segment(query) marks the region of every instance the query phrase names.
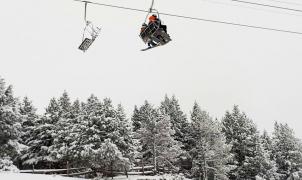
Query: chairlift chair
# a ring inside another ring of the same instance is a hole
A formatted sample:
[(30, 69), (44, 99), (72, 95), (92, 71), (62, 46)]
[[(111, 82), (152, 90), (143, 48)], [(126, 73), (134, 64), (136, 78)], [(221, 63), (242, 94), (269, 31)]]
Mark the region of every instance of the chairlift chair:
[(150, 23), (147, 23), (148, 16), (152, 13), (156, 13), (158, 18), (159, 18), (159, 12), (155, 9), (153, 9), (154, 1), (155, 0), (152, 0), (152, 3), (150, 8), (145, 19), (145, 23), (143, 24), (148, 24), (148, 26), (142, 31), (141, 32), (139, 36), (142, 39), (144, 43), (155, 42), (157, 47), (157, 45), (163, 45), (168, 43), (171, 39), (168, 33), (165, 32), (160, 26), (160, 24), (154, 22)]
[(100, 34), (101, 28), (97, 27), (94, 27), (94, 26), (91, 21), (87, 21), (86, 17), (87, 11), (87, 2), (85, 2), (85, 15), (84, 13), (85, 27), (83, 33), (82, 42), (80, 46), (79, 45), (79, 49), (83, 51), (85, 53), (92, 44), (98, 36)]
[(86, 26), (84, 30), (81, 46), (80, 44), (79, 49), (83, 51), (84, 52), (88, 50), (88, 49), (98, 36), (101, 30), (102, 29), (98, 27), (94, 27), (92, 23), (88, 21), (87, 20)]

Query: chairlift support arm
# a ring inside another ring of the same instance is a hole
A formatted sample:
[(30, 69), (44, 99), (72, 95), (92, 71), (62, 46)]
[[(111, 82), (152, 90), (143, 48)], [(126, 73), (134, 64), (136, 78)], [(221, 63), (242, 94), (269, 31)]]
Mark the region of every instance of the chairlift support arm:
[(158, 16), (159, 19), (159, 12), (155, 9), (153, 9), (154, 4), (155, 0), (152, 0), (151, 5), (146, 16), (145, 21), (146, 22), (148, 18), (148, 15), (153, 12), (156, 12)]
[(84, 18), (85, 24), (87, 21), (87, 4), (89, 3), (85, 2), (84, 14)]
[(150, 5), (149, 13), (151, 13), (153, 9), (154, 4), (154, 0), (152, 0), (151, 7)]

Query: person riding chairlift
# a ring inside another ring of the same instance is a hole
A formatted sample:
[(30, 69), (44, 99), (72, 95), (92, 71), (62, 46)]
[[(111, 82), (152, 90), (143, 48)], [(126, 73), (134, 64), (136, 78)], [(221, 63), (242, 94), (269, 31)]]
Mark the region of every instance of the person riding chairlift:
[[(163, 29), (166, 34), (167, 32), (167, 27), (166, 25), (162, 25), (161, 22), (161, 21), (158, 17), (157, 19), (157, 15), (155, 14), (154, 14), (149, 17), (149, 21), (148, 25), (144, 23), (141, 28), (141, 34), (151, 23), (155, 23), (159, 25), (159, 27)], [(150, 37), (147, 44), (148, 44), (148, 47), (153, 47), (158, 45), (156, 44), (158, 43), (154, 42)]]
[[(154, 41), (153, 43), (153, 40), (150, 38), (149, 38), (147, 43), (149, 48), (150, 48), (157, 45)], [(141, 34), (144, 30), (145, 32), (145, 29), (149, 26), (145, 23), (143, 23), (141, 29)]]
[(166, 34), (167, 32), (167, 26), (166, 25), (162, 25), (161, 21), (159, 18), (158, 19), (156, 14), (153, 14), (153, 15), (149, 17), (149, 25), (151, 23), (155, 23), (159, 25), (161, 29), (162, 28), (163, 29)]

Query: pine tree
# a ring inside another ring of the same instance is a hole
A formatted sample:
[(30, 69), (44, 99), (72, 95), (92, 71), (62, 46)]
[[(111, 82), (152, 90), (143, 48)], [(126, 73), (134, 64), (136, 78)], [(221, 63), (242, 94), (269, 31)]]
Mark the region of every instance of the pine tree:
[(275, 159), (273, 156), (273, 151), (272, 138), (271, 138), (266, 130), (265, 129), (262, 135), (261, 134), (260, 140), (262, 147), (261, 151), (262, 150), (265, 157), (265, 161), (267, 162), (267, 166), (269, 166), (263, 169), (267, 170), (262, 172), (262, 177), (266, 179), (279, 179), (279, 176), (277, 172), (277, 166), (275, 160)]
[(281, 174), (281, 178), (279, 179), (286, 179), (292, 174), (301, 170), (302, 168), (302, 150), (299, 141), (295, 136), (293, 130), (286, 124), (280, 124), (276, 122), (274, 127), (272, 148), (273, 150), (272, 152), (277, 164), (277, 172)]
[(94, 156), (95, 156), (94, 160), (95, 160), (94, 164), (97, 168), (101, 168), (105, 172), (109, 170), (111, 174), (114, 171), (112, 170), (118, 171), (116, 170), (123, 171), (127, 168), (129, 169), (129, 165), (130, 165), (129, 159), (124, 157), (120, 151), (116, 144), (112, 143), (110, 139), (106, 139), (101, 145), (99, 149), (97, 149)]
[(58, 111), (58, 120), (55, 124), (55, 126), (53, 138), (53, 143), (51, 147), (49, 148), (50, 154), (56, 161), (60, 163), (60, 166), (64, 166), (69, 164), (69, 162), (73, 160), (73, 155), (69, 151), (70, 146), (73, 141), (73, 137), (69, 135), (71, 135), (71, 130), (74, 125), (73, 122), (72, 118), (73, 116), (72, 107), (68, 93), (65, 90), (64, 92), (58, 101), (59, 110)]
[(156, 173), (158, 165), (162, 167), (168, 167), (176, 170), (177, 169), (174, 165), (178, 155), (180, 155), (181, 151), (179, 143), (173, 139), (173, 134), (175, 133), (171, 128), (171, 124), (168, 116), (164, 114), (161, 114), (158, 110), (154, 109), (149, 103), (145, 103), (145, 107), (142, 112), (141, 117), (145, 117), (142, 121), (141, 127), (138, 131), (138, 136), (143, 147), (142, 156), (146, 155), (147, 153), (151, 154), (153, 166)]
[(54, 143), (54, 138), (56, 135), (56, 127), (57, 123), (60, 119), (60, 108), (59, 104), (55, 98), (52, 98), (47, 108), (46, 109), (46, 113), (41, 117), (37, 119), (36, 126), (31, 136), (27, 142), (27, 144), (29, 147), (26, 153), (22, 156), (23, 164), (26, 165), (36, 165), (42, 168), (47, 168), (58, 161), (53, 156), (51, 149)]
[(263, 168), (268, 168), (264, 170), (267, 171), (274, 167), (269, 164), (268, 157), (264, 152), (260, 139), (259, 133), (256, 126), (245, 114), (240, 112), (238, 106), (234, 106), (232, 113), (226, 112), (225, 116), (223, 119), (223, 128), (222, 130), (226, 137), (227, 143), (232, 146), (231, 151), (233, 155), (233, 161), (229, 163), (235, 168), (230, 171), (229, 175), (230, 179), (254, 179), (258, 175), (262, 176), (263, 172)]
[(19, 139), (22, 135), (21, 130), (21, 126), (22, 118), (19, 112), (19, 104), (18, 99), (14, 97), (13, 92), (12, 86), (10, 86), (6, 87), (4, 80), (0, 77), (0, 148), (0, 159), (2, 162), (7, 161), (5, 162), (10, 161), (7, 163), (12, 164), (11, 161), (13, 159), (19, 155), (21, 150), (20, 148), (22, 147), (19, 143)]
[(56, 98), (52, 98), (50, 101), (50, 102), (47, 108), (46, 109), (46, 113), (43, 115), (48, 118), (49, 118), (51, 124), (55, 124), (59, 121), (60, 115), (60, 107), (59, 103)]
[(79, 123), (78, 122), (78, 118), (82, 112), (83, 108), (82, 110), (82, 104), (77, 98), (72, 104), (70, 108), (71, 110), (69, 112), (69, 118), (72, 120), (73, 124)]
[[(268, 151), (269, 153), (270, 154), (271, 154), (273, 149), (272, 144), (272, 140), (267, 131), (265, 130), (261, 136), (261, 142), (264, 148), (264, 150)], [(271, 158), (272, 160), (272, 157)]]
[(134, 146), (135, 146), (133, 136), (134, 136), (133, 133), (131, 124), (127, 118), (123, 108), (121, 104), (118, 104), (117, 111), (118, 126), (119, 136), (118, 140), (116, 143), (121, 151), (124, 157), (130, 158), (132, 162), (133, 161), (134, 153), (136, 149)]
[(142, 106), (138, 109), (136, 105), (134, 111), (132, 118), (133, 131), (135, 132), (142, 127), (142, 123), (148, 119), (147, 114), (150, 112), (154, 111), (154, 110), (151, 104), (146, 100)]
[(136, 105), (135, 105), (133, 113), (131, 120), (132, 121), (133, 131), (135, 132), (139, 129), (141, 128), (141, 124), (140, 120), (141, 122), (139, 115), (140, 117), (139, 113), (140, 113)]
[(97, 96), (91, 95), (88, 99), (86, 103), (82, 103), (80, 113), (74, 118), (70, 127), (70, 136), (67, 136), (69, 142), (68, 149), (69, 155), (72, 154), (74, 159), (81, 164), (91, 165), (97, 167), (103, 162), (95, 162), (93, 158), (94, 157), (98, 156), (98, 154), (103, 152), (99, 151), (106, 139), (108, 140), (116, 146), (123, 157), (129, 160), (131, 156), (133, 147), (132, 140), (131, 127), (128, 121), (121, 105), (120, 104), (116, 110), (114, 107), (110, 99), (106, 98), (102, 102), (98, 100)]
[(72, 112), (71, 113), (72, 109), (71, 102), (68, 94), (65, 90), (64, 92), (60, 98), (59, 97), (58, 103), (60, 110), (59, 109), (60, 115), (60, 117), (65, 118), (69, 118)]
[(186, 138), (188, 135), (189, 127), (188, 129), (189, 124), (186, 118), (186, 115), (181, 111), (180, 106), (177, 99), (173, 95), (171, 99), (166, 96), (165, 95), (165, 100), (161, 102), (161, 104), (160, 109), (163, 114), (167, 114), (170, 117), (171, 127), (175, 132), (174, 136), (173, 134), (174, 139), (178, 141), (184, 145), (184, 149), (188, 150), (188, 142)]
[(82, 111), (78, 118), (78, 123), (71, 129), (72, 133), (75, 138), (73, 145), (70, 150), (73, 152), (74, 156), (83, 161), (88, 161), (87, 163), (89, 164), (91, 160), (90, 157), (92, 156), (96, 149), (100, 148), (101, 144), (105, 139), (106, 132), (104, 130), (105, 127), (101, 120), (104, 116), (102, 108), (102, 104), (96, 96), (92, 95), (88, 98), (86, 103), (82, 103)]
[(21, 115), (22, 119), (21, 125), (22, 127), (21, 131), (22, 131), (20, 139), (19, 142), (25, 146), (21, 152), (20, 156), (17, 156), (19, 157), (15, 159), (15, 163), (19, 165), (18, 166), (19, 168), (23, 168), (22, 161), (22, 156), (27, 153), (29, 146), (28, 148), (28, 143), (31, 138), (35, 128), (36, 128), (37, 124), (38, 115), (36, 114), (36, 110), (31, 102), (28, 97), (25, 97), (22, 102), (23, 103), (20, 103), (19, 111)]
[(19, 109), (22, 116), (22, 133), (23, 131), (21, 138), (23, 144), (26, 144), (32, 133), (36, 125), (36, 123), (38, 116), (36, 112), (36, 109), (31, 102), (28, 97), (25, 97), (22, 102)]
[(201, 179), (227, 179), (227, 174), (231, 168), (227, 164), (230, 158), (229, 152), (231, 147), (225, 143), (225, 137), (221, 134), (221, 130), (219, 122), (213, 121), (207, 112), (201, 110), (198, 104), (195, 102), (191, 116), (191, 127), (193, 138), (195, 143), (192, 148), (190, 152), (193, 160), (193, 166), (192, 170), (195, 177), (199, 177)]
[(150, 158), (152, 157), (152, 153), (151, 152), (147, 152), (147, 148), (148, 148), (146, 144), (143, 144), (138, 141), (140, 141), (139, 132), (141, 129), (143, 124), (145, 124), (149, 122), (149, 118), (152, 116), (153, 117), (155, 117), (155, 114), (157, 114), (156, 110), (153, 107), (146, 99), (144, 103), (137, 111), (136, 107), (135, 105), (134, 115), (133, 113), (132, 119), (134, 136), (137, 141), (136, 142), (137, 147), (139, 154), (137, 154), (138, 163), (147, 163), (151, 161)]

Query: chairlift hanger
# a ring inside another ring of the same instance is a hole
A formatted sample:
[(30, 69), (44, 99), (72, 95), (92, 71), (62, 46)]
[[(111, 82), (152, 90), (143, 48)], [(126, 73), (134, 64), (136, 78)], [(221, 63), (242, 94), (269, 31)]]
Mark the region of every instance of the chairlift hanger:
[(151, 5), (146, 16), (145, 21), (146, 22), (147, 22), (149, 14), (154, 13), (156, 13), (158, 18), (159, 18), (159, 14), (158, 10), (157, 10), (153, 8), (155, 0), (152, 0)]
[[(84, 52), (86, 52), (91, 45), (98, 36), (101, 30), (101, 28), (93, 26), (92, 22), (87, 20), (87, 6), (89, 2), (85, 1), (84, 0), (85, 5), (84, 10), (84, 17), (85, 27), (83, 31), (82, 42), (80, 46), (79, 45), (79, 49), (83, 51)], [(87, 37), (86, 35), (88, 32), (89, 36)]]

